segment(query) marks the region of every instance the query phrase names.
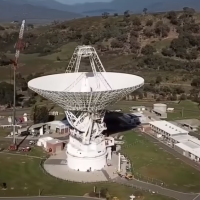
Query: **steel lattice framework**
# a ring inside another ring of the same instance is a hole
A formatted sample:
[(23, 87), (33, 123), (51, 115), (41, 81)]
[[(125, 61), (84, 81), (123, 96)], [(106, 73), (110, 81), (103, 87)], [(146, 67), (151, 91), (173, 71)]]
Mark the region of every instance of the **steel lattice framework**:
[[(89, 57), (90, 62), (91, 66), (93, 72), (96, 77), (96, 81), (98, 84), (101, 80), (103, 84), (104, 84), (108, 91), (112, 89), (108, 82), (106, 80), (102, 75), (101, 72), (105, 72), (105, 70), (101, 61), (94, 47), (90, 46), (84, 46), (77, 46), (74, 52), (66, 70), (66, 73), (72, 73), (74, 68), (74, 73), (76, 73), (79, 71), (81, 59), (83, 57)], [(68, 91), (79, 81), (83, 78), (83, 73), (76, 81), (67, 88), (64, 90)]]
[(126, 88), (118, 90), (114, 90), (102, 92), (103, 91), (89, 93), (91, 92), (80, 93), (74, 92), (70, 92), (62, 91), (64, 92), (56, 91), (52, 91), (42, 90), (35, 88), (29, 86), (29, 88), (42, 96), (47, 99), (51, 100), (57, 104), (65, 110), (74, 111), (79, 111), (94, 112), (98, 111), (103, 110), (107, 107), (115, 103), (134, 91), (143, 86), (143, 84), (138, 84), (140, 85), (129, 88)]

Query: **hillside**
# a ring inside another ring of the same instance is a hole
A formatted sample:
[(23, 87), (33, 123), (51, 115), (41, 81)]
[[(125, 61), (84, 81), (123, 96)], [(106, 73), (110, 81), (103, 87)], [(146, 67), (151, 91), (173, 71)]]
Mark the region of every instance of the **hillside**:
[[(193, 10), (188, 8), (183, 12), (171, 12), (159, 14), (135, 15), (130, 15), (126, 12), (124, 16), (114, 16), (92, 17), (73, 20), (42, 27), (26, 30), (24, 37), (26, 47), (23, 52), (27, 56), (40, 54), (36, 60), (47, 59), (59, 62), (52, 66), (62, 66), (63, 72), (76, 45), (81, 44), (90, 44), (95, 46), (105, 66), (107, 71), (113, 71), (135, 73), (147, 77), (149, 82), (154, 79), (149, 74), (154, 74), (156, 69), (159, 75), (164, 75), (165, 81), (178, 82), (190, 82), (193, 75), (200, 75), (200, 15)], [(0, 44), (2, 53), (14, 53), (14, 47), (18, 34), (18, 28), (13, 25), (5, 25), (0, 32)], [(170, 75), (173, 71), (173, 76)]]
[(49, 22), (56, 20), (65, 20), (81, 17), (81, 16), (82, 15), (67, 11), (62, 11), (51, 8), (52, 9), (42, 6), (43, 5), (40, 6), (28, 4), (29, 3), (25, 4), (17, 2), (14, 3), (10, 1), (0, 1), (0, 21), (2, 22), (6, 22), (20, 20), (24, 18), (25, 18), (32, 22), (38, 22), (38, 23), (43, 20), (45, 20)]
[[(159, 100), (175, 100), (190, 99), (200, 103), (199, 93), (200, 88), (200, 14), (189, 8), (184, 8), (183, 11), (151, 14), (135, 15), (131, 15), (127, 12), (122, 16), (114, 15), (110, 16), (105, 13), (102, 17), (88, 17), (62, 22), (56, 22), (51, 25), (35, 27), (31, 24), (27, 24), (24, 36), (24, 48), (20, 56), (17, 83), (17, 87), (22, 89), (27, 88), (27, 82), (33, 78), (43, 75), (57, 73), (63, 73), (67, 66), (74, 50), (77, 45), (91, 45), (95, 46), (106, 71), (111, 71), (136, 74), (145, 78), (146, 86), (137, 92), (139, 98), (149, 97)], [(14, 46), (18, 37), (19, 24), (12, 24), (9, 23), (0, 25), (0, 44), (1, 48), (0, 57), (0, 62), (1, 70), (0, 77), (1, 81), (12, 81), (12, 76), (10, 68), (11, 61), (14, 57), (15, 50)], [(83, 59), (81, 63), (81, 71), (91, 70), (89, 67), (89, 60)]]

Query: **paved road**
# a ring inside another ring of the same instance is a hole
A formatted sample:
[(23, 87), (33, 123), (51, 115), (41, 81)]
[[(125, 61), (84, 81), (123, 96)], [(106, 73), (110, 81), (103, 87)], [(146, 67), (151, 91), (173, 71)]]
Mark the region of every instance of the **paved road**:
[(36, 196), (34, 197), (0, 197), (1, 200), (16, 200), (20, 199), (27, 200), (41, 200), (39, 199), (44, 200), (62, 200), (60, 199), (67, 200), (97, 200), (97, 198), (88, 197), (78, 196), (49, 196), (43, 197)]
[[(197, 198), (198, 194), (188, 193), (184, 193), (172, 190), (165, 188), (163, 188), (159, 186), (144, 182), (136, 180), (128, 180), (120, 178), (116, 178), (118, 179), (114, 179), (116, 180), (114, 181), (120, 184), (124, 184), (127, 185), (141, 189), (151, 191), (151, 192), (154, 191), (154, 192), (159, 194), (165, 196), (171, 197), (180, 200), (193, 200), (196, 196)], [(196, 200), (200, 200), (200, 199), (196, 199)]]

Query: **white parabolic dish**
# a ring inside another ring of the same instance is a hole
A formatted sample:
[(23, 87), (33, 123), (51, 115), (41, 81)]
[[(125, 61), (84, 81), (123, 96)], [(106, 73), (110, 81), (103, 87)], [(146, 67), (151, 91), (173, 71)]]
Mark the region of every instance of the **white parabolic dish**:
[[(138, 76), (129, 74), (119, 73), (105, 72), (101, 72), (101, 74), (106, 81), (110, 86), (111, 89), (109, 89), (102, 83), (104, 82), (99, 82), (99, 86), (97, 87), (96, 79), (92, 72), (78, 72), (76, 73), (65, 73), (45, 76), (34, 79), (28, 82), (28, 87), (32, 90), (44, 97), (51, 100), (56, 103), (60, 106), (65, 110), (84, 111), (93, 111), (102, 110), (139, 88), (144, 84), (144, 79)], [(85, 92), (82, 89), (84, 78), (87, 78), (90, 87), (90, 91)]]

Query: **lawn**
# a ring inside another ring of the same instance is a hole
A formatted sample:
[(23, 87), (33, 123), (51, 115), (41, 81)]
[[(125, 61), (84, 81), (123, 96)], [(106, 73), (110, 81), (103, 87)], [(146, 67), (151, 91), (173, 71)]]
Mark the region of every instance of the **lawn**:
[[(2, 190), (0, 196), (21, 196), (23, 195), (28, 196), (33, 195), (37, 196), (41, 190), (41, 195), (83, 195), (87, 193), (92, 192), (94, 185), (97, 186), (97, 192), (101, 188), (107, 188), (110, 194), (117, 197), (121, 200), (128, 199), (131, 194), (134, 193), (134, 189), (116, 184), (112, 183), (107, 183), (85, 184), (75, 183), (59, 180), (50, 176), (43, 172), (42, 168), (40, 166), (40, 159), (36, 159), (24, 157), (17, 155), (16, 156), (0, 154), (1, 165), (0, 166), (0, 172), (1, 182), (6, 182), (8, 189), (6, 190)], [(170, 200), (170, 198), (165, 197), (157, 195), (153, 195), (148, 193), (143, 193), (146, 200)]]
[(75, 42), (71, 42), (67, 44), (62, 46), (63, 47), (59, 48), (59, 52), (55, 53), (45, 56), (42, 57), (42, 58), (47, 60), (56, 61), (58, 57), (62, 60), (62, 59), (67, 60), (68, 60), (69, 63), (69, 60), (71, 57), (74, 51), (78, 44)]
[(155, 144), (151, 142), (138, 133), (133, 131), (129, 131), (125, 133), (125, 143), (122, 147), (122, 152), (129, 157), (133, 164), (133, 172), (137, 178), (159, 184), (164, 183), (165, 186), (172, 189), (187, 192), (200, 192), (200, 172), (192, 168), (170, 154), (166, 152), (161, 149)]

